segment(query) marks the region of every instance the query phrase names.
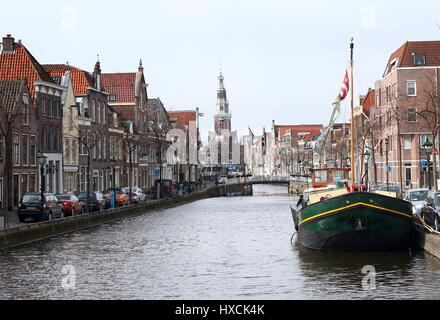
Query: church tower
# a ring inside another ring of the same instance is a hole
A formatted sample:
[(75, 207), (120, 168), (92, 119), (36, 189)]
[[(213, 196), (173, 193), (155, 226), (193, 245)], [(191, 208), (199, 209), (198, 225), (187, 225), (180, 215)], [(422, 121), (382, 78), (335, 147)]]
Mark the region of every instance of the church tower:
[(227, 99), (226, 90), (224, 86), (224, 78), (221, 70), (218, 78), (219, 84), (218, 84), (216, 108), (214, 116), (214, 127), (215, 131), (219, 136), (223, 130), (228, 130), (228, 132), (231, 132), (231, 115), (229, 111), (229, 103)]

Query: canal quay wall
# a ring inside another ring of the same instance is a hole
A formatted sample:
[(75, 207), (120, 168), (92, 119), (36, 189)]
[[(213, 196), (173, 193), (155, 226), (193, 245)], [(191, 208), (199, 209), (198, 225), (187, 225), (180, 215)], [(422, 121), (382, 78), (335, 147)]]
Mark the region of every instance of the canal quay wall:
[(440, 259), (440, 235), (432, 233), (430, 233), (423, 228), (418, 226), (416, 226), (415, 231), (415, 240), (416, 244), (430, 254)]
[(174, 198), (166, 198), (158, 200), (149, 201), (145, 203), (116, 208), (103, 211), (87, 213), (50, 221), (25, 225), (0, 231), (0, 249), (15, 246), (64, 234), (94, 227), (104, 224), (147, 213), (156, 210), (170, 208), (196, 201), (209, 198), (238, 195), (243, 196), (252, 195), (252, 183), (237, 184), (213, 186), (201, 191)]

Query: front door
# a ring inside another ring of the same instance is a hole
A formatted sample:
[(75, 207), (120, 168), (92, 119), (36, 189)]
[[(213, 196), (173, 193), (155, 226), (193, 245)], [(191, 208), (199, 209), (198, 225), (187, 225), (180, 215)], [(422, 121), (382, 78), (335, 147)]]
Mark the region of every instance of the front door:
[(407, 188), (411, 188), (412, 174), (412, 168), (410, 167), (405, 167), (405, 185)]
[(14, 174), (13, 179), (13, 204), (16, 208), (17, 207), (20, 199), (19, 198), (19, 185), (20, 181), (19, 180), (19, 176), (18, 174)]

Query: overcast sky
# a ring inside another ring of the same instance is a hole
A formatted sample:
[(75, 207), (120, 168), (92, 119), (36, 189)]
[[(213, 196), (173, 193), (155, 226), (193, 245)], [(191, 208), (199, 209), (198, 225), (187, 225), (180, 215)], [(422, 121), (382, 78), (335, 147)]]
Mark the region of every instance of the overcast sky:
[[(150, 98), (160, 97), (168, 109), (189, 109), (198, 106), (206, 116), (200, 121), (203, 135), (213, 128), (213, 114), (216, 102), (217, 78), (221, 61), (232, 114), (232, 127), (242, 133), (250, 126), (257, 135), (263, 127), (270, 128), (272, 119), (281, 124), (327, 123), (331, 113), (331, 103), (338, 93), (349, 58), (349, 38), (353, 35), (355, 42), (355, 95), (363, 94), (381, 77), (390, 54), (407, 40), (440, 40), (440, 4), (439, 0), (425, 1), (346, 1), (311, 0), (307, 1), (283, 0), (160, 0), (88, 1), (82, 0), (60, 1), (21, 1), (2, 2), (2, 15), (0, 25), (3, 35), (10, 33), (17, 39), (21, 39), (40, 63), (69, 63), (80, 68), (91, 71), (99, 53), (103, 72), (132, 72), (137, 70), (139, 58), (143, 59)], [(347, 110), (341, 114), (340, 121), (348, 120), (349, 115)]]

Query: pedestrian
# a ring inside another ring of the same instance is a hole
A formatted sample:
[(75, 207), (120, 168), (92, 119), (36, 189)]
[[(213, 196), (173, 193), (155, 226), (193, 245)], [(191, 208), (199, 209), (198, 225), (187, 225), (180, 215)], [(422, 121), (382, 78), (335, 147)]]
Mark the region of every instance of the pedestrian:
[(305, 204), (304, 197), (305, 196), (301, 195), (300, 194), (299, 199), (297, 203), (297, 208), (301, 208), (300, 207), (302, 208)]

